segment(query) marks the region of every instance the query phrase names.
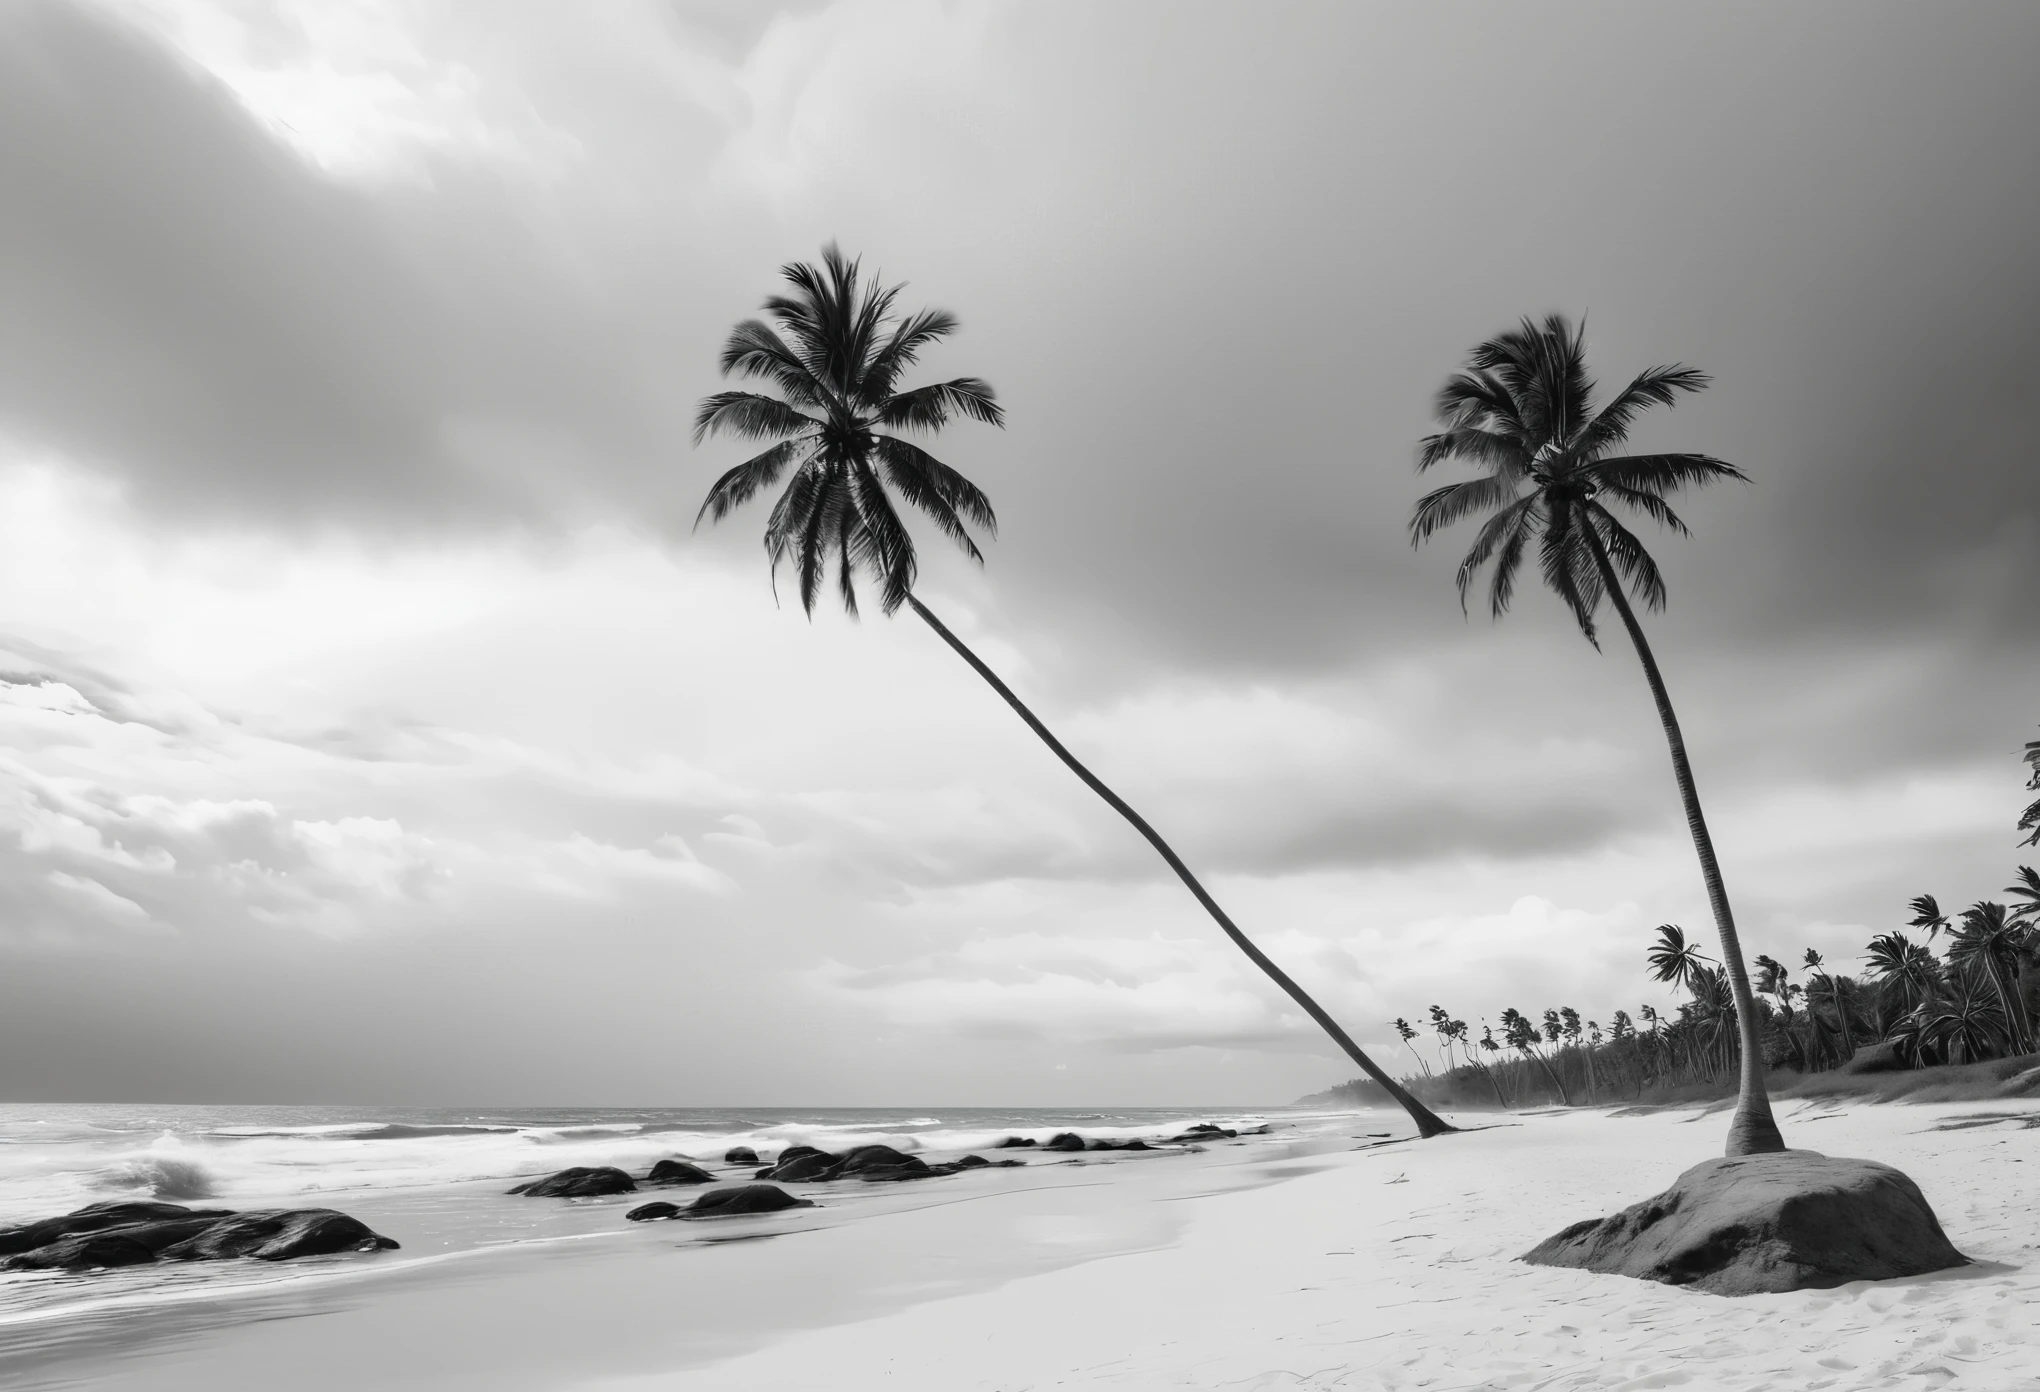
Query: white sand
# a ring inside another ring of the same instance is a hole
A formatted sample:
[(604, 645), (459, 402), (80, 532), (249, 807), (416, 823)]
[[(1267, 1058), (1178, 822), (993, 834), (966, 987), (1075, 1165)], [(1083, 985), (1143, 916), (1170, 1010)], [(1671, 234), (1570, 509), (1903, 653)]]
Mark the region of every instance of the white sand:
[(754, 1221), (778, 1237), (681, 1248), (665, 1225), (632, 1225), (563, 1243), (507, 1249), (246, 1298), (123, 1312), (62, 1328), (0, 1327), (0, 1385), (112, 1392), (250, 1388), (630, 1392), (1020, 1392), (1049, 1388), (1358, 1389), (1389, 1388), (2040, 1389), (2039, 1132), (2010, 1122), (1936, 1131), (1948, 1119), (1992, 1113), (2040, 1119), (2040, 1106), (2000, 1104), (1785, 1109), (1790, 1144), (1891, 1162), (1916, 1178), (1972, 1267), (1924, 1278), (1735, 1300), (1620, 1278), (1522, 1266), (1512, 1258), (1561, 1226), (1643, 1199), (1722, 1146), (1726, 1116), (1546, 1114), (1483, 1131), (1362, 1151), (1262, 1143), (1214, 1146), (1206, 1153), (977, 1173), (876, 1195), (892, 1212), (847, 1204)]
[(1726, 1117), (1569, 1115), (1526, 1118), (1524, 1125), (1331, 1158), (1325, 1169), (1277, 1186), (1194, 1200), (1182, 1237), (1170, 1248), (1087, 1263), (852, 1325), (809, 1331), (740, 1358), (677, 1374), (579, 1384), (588, 1392), (887, 1388), (902, 1392), (1017, 1392), (1033, 1388), (1369, 1389), (1373, 1388), (2040, 1389), (2040, 1217), (2033, 1202), (2040, 1175), (2040, 1133), (2008, 1122), (1947, 1132), (1930, 1129), (1945, 1119), (2032, 1108), (2025, 1103), (1786, 1110), (1789, 1144), (1886, 1161), (1914, 1176), (1972, 1267), (1923, 1278), (1735, 1300), (1621, 1278), (1523, 1266), (1511, 1258), (1566, 1223), (1648, 1197), (1688, 1164), (1720, 1152)]

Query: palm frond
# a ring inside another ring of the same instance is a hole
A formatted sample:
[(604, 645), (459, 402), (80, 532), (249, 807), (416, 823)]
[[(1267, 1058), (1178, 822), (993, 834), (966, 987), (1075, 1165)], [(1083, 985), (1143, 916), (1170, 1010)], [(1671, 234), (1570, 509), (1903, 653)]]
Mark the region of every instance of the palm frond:
[(1652, 612), (1665, 608), (1667, 593), (1660, 572), (1641, 542), (1604, 508), (1593, 506), (1590, 511), (1591, 521), (1607, 550), (1612, 564), (1629, 588)]
[(1536, 528), (1536, 511), (1542, 495), (1530, 494), (1498, 511), (1482, 527), (1457, 570), (1456, 581), (1463, 612), (1467, 612), (1469, 591), (1479, 570), (1500, 552), (1491, 600), (1496, 618), (1506, 611), (1514, 583), (1514, 573), (1520, 562), (1524, 532)]
[(1506, 506), (1517, 498), (1517, 489), (1513, 482), (1501, 475), (1488, 475), (1478, 478), (1451, 484), (1427, 494), (1416, 503), (1409, 526), (1412, 547), (1419, 545), (1438, 529), (1449, 526), (1476, 511)]
[(822, 427), (824, 423), (773, 397), (745, 391), (727, 391), (712, 394), (703, 400), (697, 411), (693, 439), (696, 446), (712, 435), (727, 434), (750, 439), (767, 439), (796, 435)]
[(857, 534), (858, 558), (881, 582), (881, 612), (889, 615), (907, 601), (917, 575), (917, 563), (911, 537), (892, 505), (878, 477), (862, 459), (848, 468), (850, 495), (861, 524)]
[(887, 341), (872, 356), (860, 385), (861, 404), (874, 408), (893, 392), (899, 373), (917, 361), (920, 350), (955, 331), (958, 326), (957, 318), (945, 310), (922, 310), (900, 321)]
[(920, 387), (891, 396), (878, 409), (874, 417), (875, 422), (888, 428), (941, 429), (956, 414), (997, 426), (1004, 426), (1004, 415), (991, 386), (977, 377), (964, 377)]
[(1690, 530), (1684, 522), (1662, 498), (1650, 493), (1636, 491), (1619, 485), (1604, 485), (1598, 492), (1602, 499), (1614, 499), (1643, 513), (1661, 526), (1681, 536), (1690, 536)]
[(1602, 578), (1581, 529), (1594, 524), (1591, 514), (1584, 515), (1582, 504), (1552, 505), (1540, 548), (1540, 565), (1546, 584), (1564, 602), (1589, 642), (1599, 647), (1594, 617), (1604, 593)]
[(2014, 920), (2040, 916), (2040, 873), (2031, 866), (2022, 866), (2017, 869), (2014, 883), (2003, 890), (2010, 898), (2025, 901), (2010, 910), (2010, 917)]
[(1486, 423), (1504, 433), (1521, 436), (1525, 433), (1519, 405), (1504, 384), (1489, 371), (1477, 370), (1455, 374), (1448, 378), (1435, 397), (1434, 412), (1440, 422), (1452, 426), (1471, 426)]
[(1474, 425), (1459, 425), (1421, 439), (1417, 466), (1420, 472), (1451, 459), (1464, 460), (1501, 474), (1520, 475), (1528, 469), (1528, 457), (1519, 441), (1510, 436)]
[[(883, 465), (886, 479), (914, 506), (924, 508), (923, 496), (947, 509), (952, 517), (958, 514), (996, 536), (998, 521), (987, 496), (964, 476), (910, 441), (890, 436), (874, 436), (873, 452)], [(957, 539), (968, 543), (967, 535)]]
[(733, 330), (720, 356), (719, 365), (722, 375), (765, 379), (774, 384), (794, 403), (811, 407), (826, 405), (826, 393), (806, 362), (769, 326), (759, 319), (741, 321)]
[(1579, 450), (1585, 456), (1590, 457), (1624, 440), (1637, 417), (1652, 405), (1673, 406), (1679, 392), (1699, 392), (1709, 385), (1711, 378), (1699, 370), (1676, 364), (1651, 368), (1640, 374), (1595, 415), (1580, 435)]
[(1605, 487), (1617, 486), (1638, 492), (1660, 496), (1687, 487), (1700, 487), (1724, 480), (1749, 482), (1748, 475), (1735, 465), (1704, 455), (1688, 453), (1623, 456), (1593, 461), (1582, 470), (1597, 485)]
[(788, 465), (794, 461), (808, 442), (804, 440), (787, 440), (774, 445), (751, 459), (727, 471), (711, 488), (694, 522), (697, 529), (704, 518), (718, 522), (761, 490), (775, 484)]

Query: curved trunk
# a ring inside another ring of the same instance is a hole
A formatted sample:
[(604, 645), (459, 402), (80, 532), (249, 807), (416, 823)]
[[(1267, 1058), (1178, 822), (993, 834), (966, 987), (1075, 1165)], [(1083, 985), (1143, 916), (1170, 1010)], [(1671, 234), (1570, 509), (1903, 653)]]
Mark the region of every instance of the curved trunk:
[(1541, 1052), (1528, 1053), (1540, 1066), (1548, 1079), (1552, 1084), (1560, 1100), (1561, 1105), (1570, 1106), (1570, 1099), (1562, 1082)]
[(1786, 1149), (1773, 1115), (1766, 1087), (1754, 999), (1733, 917), (1673, 706), (1655, 660), (1591, 519), (1581, 526), (1608, 595), (1623, 622), (1642, 665), (1663, 726), (1687, 820), (1720, 939), (1723, 964), (1729, 975), (1741, 1043), (1739, 1098), (1725, 1153), (1736, 1156)]
[(1475, 1059), (1476, 1063), (1483, 1075), (1487, 1078), (1497, 1097), (1498, 1103), (1504, 1110), (1508, 1110), (1509, 1104), (1498, 1079), (1489, 1067), (1482, 1061)]
[(1145, 820), (1068, 751), (1015, 694), (983, 661), (932, 614), (915, 596), (907, 596), (913, 611), (991, 686), (1065, 765), (1141, 834), (1149, 842), (1233, 943), (1311, 1017), (1371, 1079), (1383, 1087), (1410, 1116), (1422, 1138), (1457, 1130), (1444, 1122), (1386, 1073), (1351, 1038), (1327, 1012), (1241, 932), (1167, 843)]

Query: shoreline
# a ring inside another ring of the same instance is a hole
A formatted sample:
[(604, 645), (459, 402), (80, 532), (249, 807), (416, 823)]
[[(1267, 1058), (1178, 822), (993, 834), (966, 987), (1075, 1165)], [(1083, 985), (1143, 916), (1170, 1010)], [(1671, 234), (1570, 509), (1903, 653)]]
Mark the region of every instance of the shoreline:
[(1733, 1299), (1616, 1277), (1523, 1266), (1514, 1258), (1565, 1224), (1639, 1201), (1722, 1148), (1728, 1117), (1717, 1109), (1554, 1108), (1504, 1119), (1466, 1113), (1467, 1131), (1419, 1143), (1399, 1125), (1389, 1141), (1362, 1142), (1388, 1120), (1366, 1112), (1319, 1139), (1272, 1137), (1162, 1155), (1111, 1153), (1008, 1171), (969, 1171), (927, 1188), (875, 1186), (884, 1205), (849, 1204), (733, 1223), (724, 1239), (676, 1242), (672, 1224), (647, 1224), (571, 1242), (513, 1243), (418, 1267), (86, 1322), (35, 1349), (13, 1349), (0, 1325), (0, 1379), (10, 1387), (166, 1392), (268, 1384), (304, 1389), (449, 1387), (508, 1392), (798, 1392), (820, 1386), (932, 1392), (1018, 1392), (1038, 1388), (1457, 1389), (1527, 1387), (1928, 1389), (1949, 1383), (1991, 1391), (2040, 1385), (2040, 1343), (2029, 1314), (2040, 1301), (2040, 1219), (2030, 1203), (2040, 1102), (1866, 1104), (1804, 1099), (1780, 1107), (1790, 1144), (1893, 1163), (1919, 1182), (1969, 1266), (1920, 1278)]

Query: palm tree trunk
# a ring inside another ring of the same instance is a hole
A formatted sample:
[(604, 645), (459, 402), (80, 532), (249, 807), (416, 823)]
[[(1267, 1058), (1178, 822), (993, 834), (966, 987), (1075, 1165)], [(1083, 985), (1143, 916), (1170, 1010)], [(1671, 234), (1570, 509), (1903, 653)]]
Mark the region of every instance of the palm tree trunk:
[(1698, 795), (1677, 717), (1655, 660), (1591, 518), (1582, 527), (1606, 591), (1623, 622), (1642, 665), (1667, 738), (1676, 779), (1720, 939), (1723, 964), (1729, 975), (1742, 1047), (1738, 1105), (1729, 1132), (1726, 1155), (1736, 1156), (1785, 1150), (1785, 1145), (1773, 1116), (1764, 1079), (1762, 1051), (1753, 996), (1729, 902)]
[(1553, 1086), (1559, 1098), (1561, 1105), (1571, 1106), (1569, 1095), (1557, 1074), (1553, 1071), (1549, 1062), (1540, 1052), (1531, 1055), (1538, 1063)]
[(1139, 832), (1161, 856), (1232, 942), (1311, 1017), (1369, 1077), (1382, 1087), (1407, 1112), (1424, 1139), (1457, 1130), (1438, 1117), (1385, 1072), (1352, 1039), (1327, 1012), (1240, 931), (1175, 852), (1141, 816), (1068, 751), (1019, 698), (979, 657), (911, 594), (907, 599), (916, 614), (953, 650), (983, 678), (1066, 766)]

